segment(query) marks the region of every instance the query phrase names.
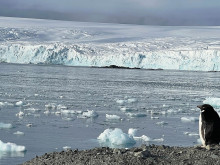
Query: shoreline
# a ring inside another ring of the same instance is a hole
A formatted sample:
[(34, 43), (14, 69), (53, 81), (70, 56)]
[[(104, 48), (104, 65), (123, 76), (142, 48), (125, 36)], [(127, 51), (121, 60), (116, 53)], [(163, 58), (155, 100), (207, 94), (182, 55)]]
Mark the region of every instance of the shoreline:
[(160, 165), (173, 164), (177, 165), (178, 164), (205, 164), (209, 165), (220, 164), (220, 145), (213, 146), (208, 150), (199, 146), (185, 147), (179, 147), (175, 146), (173, 147), (161, 145), (152, 145), (148, 146), (144, 145), (139, 146), (141, 147), (136, 147), (128, 149), (121, 149), (104, 147), (91, 149), (87, 150), (69, 150), (58, 152), (46, 153), (41, 156), (37, 156), (31, 160), (22, 164), (24, 165), (47, 164), (54, 164), (58, 165), (64, 164), (68, 165), (75, 164), (80, 165), (84, 165), (88, 164), (89, 165), (93, 164), (98, 165), (108, 164), (115, 165), (141, 165), (156, 164)]

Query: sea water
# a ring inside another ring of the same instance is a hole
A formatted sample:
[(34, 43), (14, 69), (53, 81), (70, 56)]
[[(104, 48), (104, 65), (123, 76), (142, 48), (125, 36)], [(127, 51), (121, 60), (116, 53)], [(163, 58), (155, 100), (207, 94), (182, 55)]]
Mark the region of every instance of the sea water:
[[(0, 151), (0, 164), (18, 164), (24, 162), (47, 152), (60, 151), (68, 148), (75, 149), (88, 149), (101, 146), (120, 147), (129, 147), (138, 146), (142, 144), (159, 144), (175, 146), (190, 146), (198, 144), (198, 124), (199, 110), (196, 106), (201, 104), (211, 98), (220, 98), (220, 76), (219, 72), (206, 72), (163, 70), (116, 69), (106, 68), (72, 67), (52, 65), (23, 65), (0, 63), (0, 139), (4, 144), (10, 142), (20, 146), (25, 146), (26, 151), (22, 152), (12, 151)], [(131, 137), (135, 142), (127, 144), (123, 143), (119, 146), (101, 142), (97, 138), (106, 130), (113, 130), (115, 129), (123, 134), (130, 137), (135, 131), (135, 138)]]

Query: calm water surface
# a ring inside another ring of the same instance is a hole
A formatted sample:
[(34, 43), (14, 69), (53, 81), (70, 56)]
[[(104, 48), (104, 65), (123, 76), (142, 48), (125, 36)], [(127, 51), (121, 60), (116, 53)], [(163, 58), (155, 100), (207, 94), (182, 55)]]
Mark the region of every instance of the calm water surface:
[[(184, 134), (185, 132), (198, 133), (198, 121), (182, 122), (180, 117), (199, 117), (199, 110), (195, 107), (208, 97), (220, 97), (220, 74), (217, 72), (201, 72), (153, 70), (139, 70), (96, 68), (70, 67), (60, 66), (19, 65), (11, 64), (0, 64), (0, 102), (6, 102), (14, 104), (0, 107), (0, 122), (5, 123), (11, 123), (14, 127), (10, 129), (0, 129), (0, 139), (4, 142), (12, 142), (26, 147), (27, 151), (24, 153), (10, 153), (0, 152), (0, 164), (18, 164), (31, 159), (37, 155), (41, 155), (46, 152), (59, 151), (63, 150), (63, 146), (69, 146), (73, 149), (87, 149), (100, 146), (97, 138), (106, 128), (121, 128), (126, 134), (129, 128), (134, 128), (138, 129), (137, 136), (146, 135), (153, 139), (163, 138), (164, 142), (149, 142), (149, 143), (180, 146), (189, 146), (197, 144), (198, 136), (189, 136)], [(45, 105), (52, 104), (65, 106), (70, 110), (78, 110), (80, 111), (93, 110), (98, 113), (99, 117), (83, 119), (76, 116), (78, 115), (67, 115), (56, 113), (61, 111), (59, 109), (51, 110), (49, 114), (45, 114), (46, 109)], [(133, 114), (144, 114), (147, 116), (131, 118), (124, 112), (119, 109), (124, 106), (131, 109)], [(105, 114), (114, 114), (120, 116), (123, 120), (115, 121), (106, 120)], [(122, 105), (117, 103), (118, 100), (127, 100), (134, 99), (134, 103), (125, 103)], [(20, 111), (24, 112), (26, 116), (20, 118), (15, 115)], [(23, 101), (23, 106), (13, 106), (17, 101)], [(24, 132), (24, 135), (14, 135), (16, 131)], [(147, 142), (137, 141), (136, 146)], [(155, 124), (164, 121), (166, 124)], [(27, 127), (26, 124), (32, 124), (32, 127)], [(30, 108), (36, 110), (38, 111), (30, 111)]]

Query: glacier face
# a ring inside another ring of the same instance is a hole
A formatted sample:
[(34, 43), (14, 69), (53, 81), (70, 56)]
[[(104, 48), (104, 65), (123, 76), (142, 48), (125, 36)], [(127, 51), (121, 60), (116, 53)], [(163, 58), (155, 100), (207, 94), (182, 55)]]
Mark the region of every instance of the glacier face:
[(209, 71), (220, 71), (220, 27), (171, 27), (149, 26), (91, 23), (57, 21), (45, 20), (25, 19), (0, 17), (0, 62), (14, 63), (53, 64), (59, 64), (73, 66), (97, 66), (97, 67), (113, 65), (135, 68), (156, 69), (194, 70)]

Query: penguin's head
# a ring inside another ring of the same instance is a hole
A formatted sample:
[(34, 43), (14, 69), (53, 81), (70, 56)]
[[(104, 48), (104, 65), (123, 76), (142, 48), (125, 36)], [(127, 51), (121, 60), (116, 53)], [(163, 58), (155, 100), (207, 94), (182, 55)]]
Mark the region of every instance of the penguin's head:
[(201, 112), (201, 113), (206, 112), (213, 111), (214, 110), (212, 106), (208, 104), (202, 104), (204, 105), (199, 105), (196, 107), (200, 108)]

